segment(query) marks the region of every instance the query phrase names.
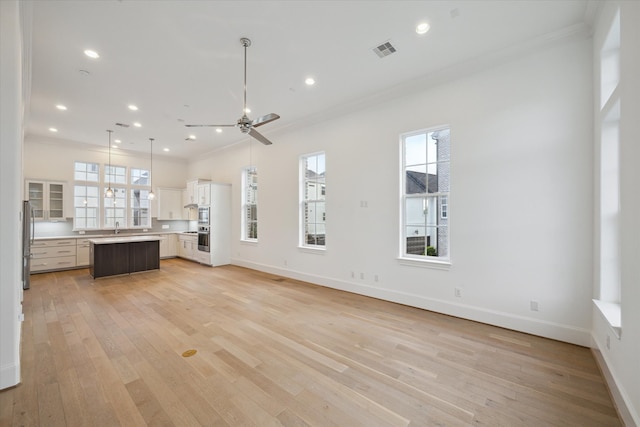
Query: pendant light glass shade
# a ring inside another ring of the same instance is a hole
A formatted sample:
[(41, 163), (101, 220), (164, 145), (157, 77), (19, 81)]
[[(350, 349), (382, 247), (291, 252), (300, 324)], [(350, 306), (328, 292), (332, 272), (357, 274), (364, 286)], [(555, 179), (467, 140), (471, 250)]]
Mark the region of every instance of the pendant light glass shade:
[(113, 131), (111, 130), (107, 130), (108, 134), (108, 144), (109, 160), (109, 164), (107, 172), (108, 180), (108, 187), (105, 193), (105, 197), (108, 198), (113, 198), (115, 194), (114, 195), (114, 190), (110, 187), (111, 169), (111, 135)]
[(153, 147), (153, 143), (154, 139), (153, 138), (149, 138), (151, 144), (150, 149), (150, 167), (149, 182), (151, 190), (150, 191), (148, 195), (148, 199), (150, 200), (154, 200), (155, 198), (155, 194), (153, 193), (152, 180), (153, 161), (152, 157)]

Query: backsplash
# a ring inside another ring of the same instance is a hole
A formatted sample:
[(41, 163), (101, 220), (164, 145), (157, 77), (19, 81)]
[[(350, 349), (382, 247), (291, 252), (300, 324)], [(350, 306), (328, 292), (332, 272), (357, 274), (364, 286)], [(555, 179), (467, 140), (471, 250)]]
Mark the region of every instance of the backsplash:
[[(119, 233), (124, 235), (129, 234), (153, 233), (168, 232), (197, 231), (197, 221), (179, 220), (157, 220), (152, 217), (152, 227), (146, 229), (146, 233), (142, 228), (129, 229), (121, 228)], [(73, 219), (68, 219), (65, 221), (49, 222), (43, 221), (35, 221), (35, 238), (50, 237), (58, 237), (77, 236), (81, 235), (78, 231), (73, 231)], [(110, 234), (115, 234), (113, 230), (88, 230), (82, 235), (86, 236), (92, 236)], [(168, 226), (168, 228), (163, 228), (163, 226)]]

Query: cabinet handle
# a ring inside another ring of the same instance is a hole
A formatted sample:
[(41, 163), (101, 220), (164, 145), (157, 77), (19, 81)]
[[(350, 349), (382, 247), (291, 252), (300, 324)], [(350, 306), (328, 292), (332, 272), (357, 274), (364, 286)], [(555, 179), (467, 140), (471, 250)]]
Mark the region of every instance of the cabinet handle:
[(67, 262), (69, 261), (65, 262), (59, 262), (56, 264), (61, 265), (71, 264), (71, 262)]

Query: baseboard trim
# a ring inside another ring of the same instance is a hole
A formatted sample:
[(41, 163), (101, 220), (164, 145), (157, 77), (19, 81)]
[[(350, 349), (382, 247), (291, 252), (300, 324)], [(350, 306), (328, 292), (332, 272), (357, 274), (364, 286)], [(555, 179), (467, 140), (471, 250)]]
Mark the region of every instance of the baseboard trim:
[(494, 310), (427, 297), (419, 295), (379, 288), (367, 285), (359, 284), (272, 266), (239, 259), (232, 259), (232, 264), (311, 283), (392, 302), (462, 318), (535, 335), (591, 348), (591, 331), (575, 327)]
[(614, 376), (610, 369), (602, 352), (594, 339), (592, 342), (591, 350), (595, 360), (604, 378), (619, 416), (625, 426), (640, 426), (640, 418), (636, 422), (633, 415), (626, 403), (623, 393), (618, 386)]
[(7, 365), (0, 367), (0, 390), (12, 387), (16, 385), (20, 382), (20, 363)]

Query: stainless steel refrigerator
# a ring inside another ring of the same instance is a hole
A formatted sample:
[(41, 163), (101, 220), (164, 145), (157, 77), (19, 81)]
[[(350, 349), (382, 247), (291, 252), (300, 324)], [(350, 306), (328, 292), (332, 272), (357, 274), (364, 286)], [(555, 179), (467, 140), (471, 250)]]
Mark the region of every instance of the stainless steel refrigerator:
[(30, 275), (31, 253), (31, 246), (34, 236), (34, 225), (33, 211), (31, 207), (30, 201), (23, 201), (22, 221), (23, 225), (22, 236), (22, 264), (23, 262), (22, 275), (23, 289), (30, 289)]

